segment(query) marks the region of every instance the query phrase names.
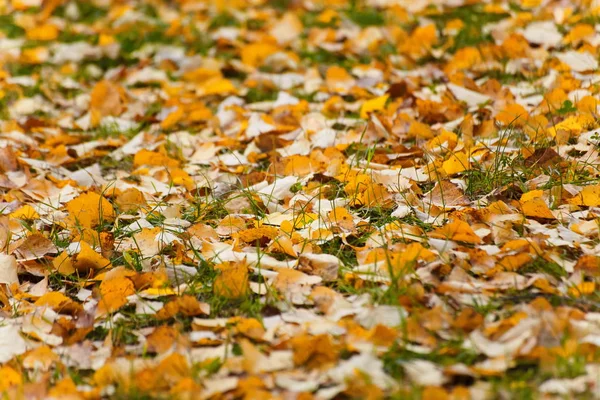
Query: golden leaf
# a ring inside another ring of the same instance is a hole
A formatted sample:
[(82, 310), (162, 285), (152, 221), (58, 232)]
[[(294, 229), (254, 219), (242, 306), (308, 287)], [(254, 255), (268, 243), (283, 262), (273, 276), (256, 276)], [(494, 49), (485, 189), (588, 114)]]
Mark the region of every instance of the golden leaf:
[(171, 158), (164, 154), (159, 152), (151, 151), (143, 149), (137, 153), (134, 157), (134, 167), (138, 167), (143, 165), (154, 166), (162, 166), (170, 168), (177, 167), (181, 164), (179, 161)]
[(115, 202), (119, 207), (121, 211), (128, 212), (135, 211), (146, 204), (145, 198), (142, 192), (135, 188), (129, 188), (124, 191), (118, 194), (116, 198), (115, 197)]
[(35, 27), (31, 29), (27, 29), (26, 32), (27, 39), (32, 40), (43, 41), (47, 41), (54, 40), (58, 37), (59, 33), (58, 29), (54, 24), (46, 23)]
[(509, 126), (510, 125), (519, 127), (524, 125), (528, 117), (528, 114), (524, 107), (517, 103), (513, 103), (505, 107), (501, 112), (496, 115), (496, 120), (500, 122), (505, 126)]
[(131, 280), (123, 276), (118, 276), (107, 280), (103, 280), (100, 285), (100, 297), (98, 305), (98, 313), (101, 315), (108, 313), (112, 313), (118, 310), (127, 303), (127, 297), (135, 293), (134, 285)]
[(213, 285), (213, 293), (216, 295), (232, 299), (243, 297), (248, 293), (249, 286), (248, 271), (248, 267), (243, 263), (237, 263), (227, 262), (215, 266), (215, 269), (219, 270), (220, 274), (215, 279)]
[(11, 218), (28, 220), (35, 219), (39, 218), (40, 216), (39, 215), (31, 205), (27, 204), (9, 214)]
[(377, 97), (364, 102), (361, 107), (360, 112), (360, 118), (367, 118), (369, 113), (376, 111), (380, 111), (384, 109), (389, 96), (388, 94), (381, 96)]
[(521, 207), (523, 214), (527, 217), (539, 218), (550, 219), (555, 219), (554, 215), (545, 202), (541, 197), (537, 197), (530, 200), (524, 201), (521, 202)]
[(115, 212), (110, 202), (103, 197), (94, 192), (87, 192), (68, 202), (66, 208), (69, 213), (67, 220), (67, 223), (71, 226), (81, 226), (85, 228), (92, 228), (104, 221), (111, 222), (115, 220)]
[(458, 241), (467, 243), (478, 244), (482, 242), (481, 238), (477, 236), (469, 224), (458, 219), (454, 219), (452, 222), (436, 229), (429, 234), (430, 237)]
[(265, 330), (261, 323), (257, 320), (253, 318), (243, 318), (238, 321), (235, 327), (237, 332), (251, 339), (256, 340), (262, 340), (265, 334)]
[(568, 203), (573, 205), (582, 206), (595, 207), (600, 206), (600, 185), (590, 185), (584, 187), (577, 195), (572, 198), (568, 200)]
[(8, 366), (0, 367), (0, 391), (5, 393), (11, 388), (22, 385), (23, 382), (21, 374), (12, 368)]
[(446, 174), (450, 175), (454, 175), (464, 171), (470, 169), (470, 161), (468, 155), (464, 152), (458, 152), (451, 155), (447, 160), (443, 162), (442, 167), (446, 173)]
[(242, 63), (253, 67), (257, 67), (261, 65), (266, 58), (270, 55), (280, 50), (276, 45), (269, 43), (263, 43), (255, 43), (249, 44), (243, 47), (241, 51), (241, 56), (240, 56)]
[[(100, 254), (95, 251), (88, 243), (81, 241), (83, 242), (79, 242), (80, 246), (80, 252), (73, 257), (72, 266), (77, 270), (83, 272), (93, 270), (99, 270), (107, 267), (111, 265), (111, 262)], [(68, 271), (69, 269), (68, 263), (64, 270)]]
[(101, 118), (107, 116), (117, 116), (121, 114), (124, 108), (123, 100), (124, 96), (124, 90), (116, 84), (106, 80), (102, 80), (95, 85), (90, 95), (90, 112), (92, 116), (92, 126), (96, 126), (100, 121)]

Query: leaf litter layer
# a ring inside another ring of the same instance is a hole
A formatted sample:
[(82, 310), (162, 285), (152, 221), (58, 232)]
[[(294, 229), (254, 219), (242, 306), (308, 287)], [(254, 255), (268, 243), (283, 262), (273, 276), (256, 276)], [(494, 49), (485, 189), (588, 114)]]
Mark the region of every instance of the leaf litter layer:
[(600, 5), (593, 1), (350, 1), (159, 1), (4, 0), (0, 4), (0, 390), (9, 398), (157, 398), (192, 399), (229, 398), (264, 399), (400, 398), (451, 399), (600, 397), (600, 274), (599, 89), (598, 58)]

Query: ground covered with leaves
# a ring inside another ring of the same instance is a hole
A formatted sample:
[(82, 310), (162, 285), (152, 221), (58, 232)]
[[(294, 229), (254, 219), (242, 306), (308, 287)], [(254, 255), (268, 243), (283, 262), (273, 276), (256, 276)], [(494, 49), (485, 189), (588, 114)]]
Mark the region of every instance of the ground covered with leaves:
[(0, 0), (0, 390), (7, 398), (120, 399), (379, 399), (600, 398), (600, 154), (599, 89), (600, 3), (589, 1), (286, 0), (216, 1)]

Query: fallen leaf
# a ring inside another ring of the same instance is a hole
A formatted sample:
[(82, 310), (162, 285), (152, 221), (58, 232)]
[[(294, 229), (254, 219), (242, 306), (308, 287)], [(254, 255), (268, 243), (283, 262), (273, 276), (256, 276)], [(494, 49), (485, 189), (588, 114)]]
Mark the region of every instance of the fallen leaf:
[[(73, 256), (71, 263), (72, 267), (81, 272), (91, 271), (104, 269), (111, 265), (111, 262), (93, 249), (90, 245), (83, 241), (79, 242), (80, 252)], [(60, 266), (56, 269), (67, 272), (70, 271), (70, 266), (68, 261), (61, 261), (65, 263), (63, 267)]]
[(0, 283), (10, 285), (14, 283), (19, 283), (17, 272), (17, 262), (14, 256), (0, 253)]
[(237, 263), (227, 262), (215, 266), (215, 268), (219, 273), (213, 283), (213, 293), (216, 295), (233, 299), (243, 297), (248, 293), (248, 267), (243, 263)]
[(360, 112), (360, 118), (367, 118), (370, 112), (379, 111), (383, 110), (388, 99), (389, 95), (388, 94), (366, 101), (362, 104)]
[(100, 283), (100, 289), (98, 307), (98, 313), (101, 315), (108, 313), (112, 313), (118, 310), (127, 303), (127, 296), (134, 294), (135, 292), (134, 286), (131, 280), (126, 277), (120, 276), (104, 280)]

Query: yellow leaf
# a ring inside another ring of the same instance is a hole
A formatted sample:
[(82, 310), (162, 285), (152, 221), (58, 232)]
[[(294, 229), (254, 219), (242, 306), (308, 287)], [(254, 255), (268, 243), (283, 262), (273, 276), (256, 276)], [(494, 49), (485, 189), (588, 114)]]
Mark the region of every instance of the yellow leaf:
[(447, 175), (453, 175), (464, 171), (470, 169), (470, 161), (468, 155), (464, 152), (459, 152), (451, 155), (447, 160), (443, 162), (442, 167)]
[(470, 68), (482, 62), (482, 56), (481, 52), (478, 48), (472, 47), (465, 47), (458, 50), (447, 65), (445, 69), (447, 72), (451, 72)]
[(183, 73), (183, 79), (190, 82), (201, 83), (214, 78), (222, 78), (222, 74), (220, 70), (201, 67), (187, 72)]
[(386, 201), (392, 196), (387, 190), (384, 185), (377, 183), (372, 183), (367, 185), (365, 190), (357, 194), (353, 200), (352, 198), (351, 204), (354, 206), (359, 205), (363, 205), (369, 207), (379, 206), (383, 206)]
[(74, 314), (83, 310), (82, 306), (76, 302), (59, 292), (48, 292), (38, 299), (34, 304), (39, 307), (48, 307), (59, 313), (70, 314)]
[(176, 297), (164, 305), (164, 307), (159, 310), (156, 315), (158, 319), (162, 320), (171, 318), (180, 313), (186, 316), (191, 316), (206, 315), (210, 314), (210, 306), (205, 303), (200, 303), (195, 297), (188, 295), (183, 295), (185, 296)]
[(543, 191), (541, 190), (533, 190), (523, 194), (520, 199), (521, 202), (525, 202), (536, 198), (541, 198), (543, 195)]
[(38, 299), (34, 304), (37, 306), (46, 306), (50, 307), (54, 309), (59, 308), (63, 305), (67, 303), (73, 301), (67, 297), (63, 294), (59, 292), (48, 292)]
[(255, 243), (256, 241), (269, 240), (274, 239), (278, 234), (278, 229), (274, 227), (267, 226), (263, 226), (258, 228), (254, 228), (244, 229), (232, 234), (232, 237), (238, 238), (244, 242), (249, 243)]
[(75, 272), (76, 270), (73, 264), (71, 259), (66, 251), (64, 251), (59, 255), (52, 261), (53, 267), (56, 271), (60, 273), (65, 275), (69, 275)]
[(79, 399), (80, 395), (75, 384), (69, 376), (59, 381), (49, 390), (48, 395), (50, 398)]
[(9, 214), (11, 218), (28, 220), (35, 219), (39, 218), (39, 215), (31, 205), (27, 204)]
[(502, 259), (498, 261), (498, 266), (502, 267), (505, 270), (512, 271), (516, 271), (517, 269), (533, 260), (533, 255), (526, 253), (520, 253), (518, 254), (505, 256)]
[(166, 287), (168, 288), (148, 288), (139, 293), (142, 294), (149, 296), (161, 297), (173, 295), (177, 293), (171, 288)]
[(202, 96), (217, 95), (236, 94), (237, 90), (231, 81), (227, 79), (218, 77), (209, 80), (205, 82), (198, 87), (198, 95)]
[(469, 224), (459, 219), (454, 219), (452, 222), (436, 229), (428, 235), (431, 237), (457, 241), (475, 244), (478, 244), (482, 242), (481, 238), (477, 236)]
[(312, 160), (309, 157), (301, 155), (293, 155), (285, 159), (284, 175), (305, 176), (315, 171)]
[(344, 229), (349, 230), (353, 229), (355, 225), (353, 216), (349, 213), (347, 209), (343, 207), (337, 207), (331, 211), (329, 211), (327, 215), (330, 221), (340, 227)]
[(142, 192), (135, 188), (129, 188), (124, 191), (120, 193), (116, 196), (115, 201), (121, 211), (128, 212), (135, 211), (146, 204), (145, 198)]
[(185, 189), (191, 190), (195, 188), (195, 183), (189, 174), (182, 169), (178, 168), (174, 168), (169, 171), (171, 178), (173, 184), (177, 186), (183, 186), (187, 188)]
[(563, 130), (572, 133), (581, 133), (585, 129), (591, 129), (595, 127), (595, 118), (591, 115), (586, 113), (570, 117), (555, 125), (551, 128), (551, 132), (558, 132), (559, 130)]
[(248, 274), (248, 266), (242, 263), (225, 262), (214, 267), (221, 273), (215, 278), (213, 285), (213, 293), (216, 295), (232, 299), (242, 297), (246, 295), (249, 287)]
[(276, 52), (280, 50), (276, 45), (268, 43), (253, 43), (243, 47), (241, 51), (241, 61), (245, 64), (254, 67), (260, 66), (267, 57)]
[(38, 64), (43, 62), (48, 59), (50, 54), (48, 48), (39, 46), (41, 47), (28, 48), (22, 49), (21, 54), (20, 61), (27, 64)]
[(442, 387), (431, 386), (427, 386), (423, 391), (421, 398), (423, 400), (445, 400), (449, 399), (449, 397), (446, 390)]
[(528, 217), (539, 218), (551, 219), (555, 219), (554, 215), (545, 202), (542, 198), (538, 197), (522, 202), (521, 203), (521, 208), (524, 215)]
[(102, 80), (95, 85), (90, 94), (90, 111), (92, 115), (92, 125), (97, 125), (102, 117), (107, 116), (115, 116), (120, 115), (124, 108), (123, 100), (124, 94), (123, 89), (116, 84), (106, 80)]
[(597, 99), (593, 97), (588, 95), (589, 96), (585, 96), (579, 100), (576, 104), (577, 110), (581, 112), (584, 112), (592, 114), (596, 114), (598, 111), (598, 105), (600, 105), (600, 101)]
[(98, 253), (87, 243), (82, 241), (83, 242), (79, 242), (81, 247), (80, 252), (73, 257), (73, 265), (77, 270), (85, 272), (91, 270), (99, 270), (110, 266), (111, 262)]
[(416, 121), (411, 123), (409, 128), (408, 135), (412, 137), (430, 139), (434, 137), (434, 135), (429, 125)]
[(427, 54), (431, 48), (437, 41), (437, 30), (434, 24), (427, 24), (429, 25), (420, 26), (415, 29), (409, 38), (403, 41), (402, 45), (400, 47), (400, 51), (407, 54), (415, 59), (419, 58)]
[(135, 289), (132, 281), (124, 276), (118, 276), (111, 279), (103, 280), (100, 286), (100, 297), (98, 305), (98, 313), (101, 315), (114, 312), (118, 310), (127, 303), (127, 297), (135, 293)]
[(345, 90), (348, 89), (348, 86), (353, 84), (354, 80), (350, 74), (343, 68), (338, 66), (332, 66), (327, 69), (326, 75), (326, 82), (329, 89), (335, 91), (341, 89)]
[(589, 282), (585, 281), (587, 282), (582, 282), (579, 284), (573, 287), (569, 288), (569, 294), (570, 294), (575, 297), (579, 297), (582, 295), (588, 295), (594, 293), (596, 289), (596, 285), (595, 282)]
[(328, 24), (335, 20), (335, 19), (339, 18), (339, 14), (334, 10), (330, 8), (326, 8), (317, 18), (317, 21), (324, 24)]
[(578, 24), (572, 28), (570, 32), (564, 37), (563, 42), (564, 44), (578, 43), (584, 39), (593, 36), (595, 33), (594, 27), (589, 24)]
[(184, 111), (182, 107), (178, 107), (176, 110), (168, 114), (166, 118), (162, 121), (160, 125), (162, 129), (168, 129), (172, 127), (182, 120), (184, 116)]
[(600, 206), (600, 185), (592, 185), (588, 186), (585, 186), (577, 195), (572, 198), (568, 200), (568, 203), (573, 205), (595, 207)]
[(54, 40), (58, 37), (59, 33), (58, 29), (55, 25), (46, 23), (47, 24), (40, 25), (30, 29), (26, 29), (26, 35), (27, 39), (31, 40), (46, 41)]
[(187, 357), (178, 353), (173, 353), (165, 358), (157, 365), (156, 370), (160, 372), (161, 378), (167, 381), (170, 386), (191, 374), (190, 366)]
[(68, 224), (72, 226), (80, 226), (90, 228), (97, 226), (102, 221), (112, 222), (115, 218), (115, 212), (110, 202), (103, 197), (94, 192), (87, 192), (68, 202), (66, 208), (69, 213)]
[(524, 107), (517, 103), (513, 103), (505, 107), (501, 112), (496, 115), (496, 120), (500, 122), (505, 126), (511, 125), (514, 126), (523, 126), (527, 120), (528, 114)]
[(381, 96), (377, 97), (364, 102), (361, 107), (360, 114), (360, 118), (367, 118), (369, 113), (375, 111), (380, 111), (384, 109), (389, 96), (388, 94)]
[(6, 393), (9, 389), (16, 386), (20, 386), (22, 383), (22, 375), (18, 372), (12, 368), (8, 366), (0, 367), (0, 393), (2, 392)]
[(360, 193), (366, 190), (368, 186), (372, 183), (371, 177), (365, 174), (357, 174), (357, 175), (345, 177), (345, 175), (342, 179), (346, 178), (347, 182), (344, 188), (345, 192), (350, 196), (357, 194), (355, 193)]
[(179, 332), (173, 327), (166, 325), (158, 326), (151, 334), (147, 336), (146, 341), (147, 351), (154, 353), (161, 354), (172, 348), (176, 341), (180, 336)]
[(298, 255), (293, 246), (293, 242), (288, 236), (284, 235), (280, 235), (274, 239), (267, 249), (267, 251), (277, 253), (281, 253), (286, 254), (292, 257), (297, 257)]
[(290, 341), (291, 346), (294, 353), (293, 358), (294, 364), (299, 365), (307, 364), (307, 368), (322, 368), (326, 365), (337, 361), (339, 352), (339, 345), (334, 344), (329, 334), (322, 334), (315, 336), (305, 334), (293, 337)]
[(137, 153), (134, 157), (134, 167), (138, 167), (143, 165), (154, 166), (174, 167), (178, 167), (180, 163), (179, 161), (171, 158), (162, 153), (158, 152), (151, 151), (143, 149)]
[(211, 110), (202, 104), (201, 104), (191, 109), (189, 113), (186, 117), (187, 120), (191, 122), (196, 122), (205, 121), (211, 118), (212, 114)]
[(242, 318), (235, 326), (237, 332), (251, 339), (258, 340), (262, 340), (265, 333), (265, 330), (262, 324), (257, 320), (253, 318)]
[(98, 44), (100, 46), (107, 46), (112, 44), (116, 41), (115, 37), (107, 34), (101, 34), (99, 35)]
[(426, 146), (429, 150), (433, 150), (437, 148), (446, 149), (453, 149), (456, 145), (458, 141), (458, 136), (454, 133), (443, 129), (441, 133), (437, 136), (427, 142)]

